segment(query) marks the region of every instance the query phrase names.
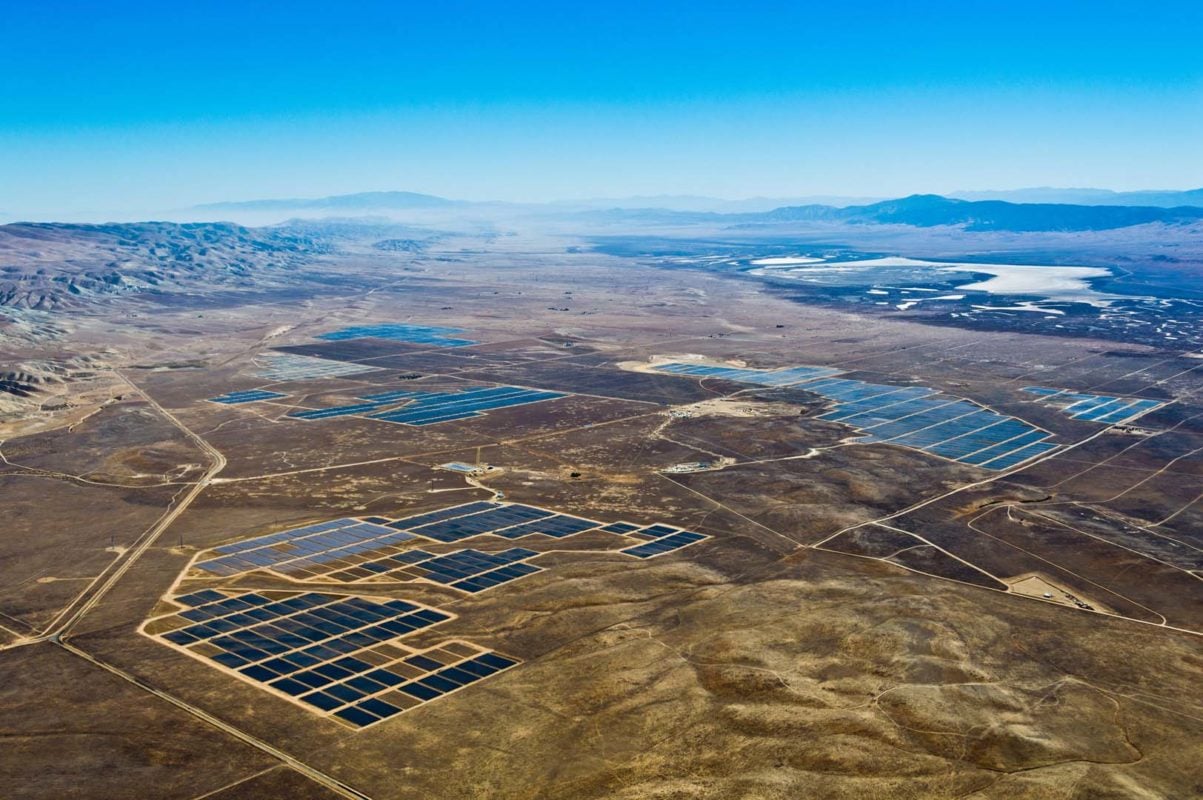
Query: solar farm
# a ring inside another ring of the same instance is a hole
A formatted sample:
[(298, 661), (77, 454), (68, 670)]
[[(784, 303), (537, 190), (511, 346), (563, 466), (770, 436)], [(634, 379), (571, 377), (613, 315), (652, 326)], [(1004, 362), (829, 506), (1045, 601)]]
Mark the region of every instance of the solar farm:
[[(529, 537), (555, 540), (592, 530), (615, 535), (623, 554), (640, 559), (662, 554), (705, 540), (705, 535), (661, 523), (643, 525), (627, 522), (607, 523), (524, 504), (489, 501), (476, 501), (394, 520), (343, 518), (286, 530), (215, 548), (214, 556), (199, 560), (194, 566), (199, 573), (216, 577), (226, 577), (264, 568), (291, 580), (352, 583), (386, 580), (429, 580), (471, 593), (539, 571), (535, 566), (521, 563), (538, 553), (515, 548), (493, 556), (467, 550), (437, 556), (411, 547), (423, 540), (447, 544), (485, 535), (508, 542)], [(438, 559), (454, 555), (448, 562)]]
[(567, 396), (563, 393), (510, 386), (497, 386), (446, 392), (430, 392), (399, 390), (363, 395), (356, 398), (359, 402), (345, 405), (289, 412), (288, 416), (295, 419), (314, 420), (351, 416), (413, 426), (422, 426), (484, 416), (486, 411), (548, 401)]
[(718, 378), (730, 381), (775, 387), (787, 386), (814, 379), (838, 374), (843, 371), (834, 368), (811, 366), (798, 366), (777, 370), (769, 370), (680, 363), (669, 363), (655, 368), (661, 372), (705, 378)]
[(1014, 417), (1003, 415), (972, 402), (925, 387), (878, 384), (836, 377), (842, 371), (823, 367), (796, 367), (780, 370), (760, 370), (671, 363), (655, 368), (663, 373), (717, 378), (774, 387), (792, 386), (820, 395), (835, 404), (835, 408), (818, 418), (852, 426), (863, 434), (858, 441), (865, 443), (888, 443), (917, 450), (961, 463), (992, 470), (1006, 470), (1054, 450), (1059, 446), (1048, 440), (1050, 433)]
[(1111, 425), (1123, 423), (1148, 413), (1164, 405), (1161, 401), (1146, 399), (1077, 393), (1066, 390), (1046, 387), (1029, 386), (1022, 390), (1037, 396), (1036, 402), (1056, 407), (1073, 419)]
[[(169, 598), (180, 610), (148, 620), (142, 629), (150, 636), (301, 705), (353, 727), (365, 727), (514, 666), (517, 660), (459, 640), (420, 650), (402, 643), (402, 639), (453, 618), (436, 607), (399, 599), (380, 600), (322, 592), (232, 591), (205, 589)], [(529, 562), (541, 552), (513, 545), (497, 551), (464, 547), (437, 554), (414, 544), (445, 544), (478, 537), (504, 542), (520, 539), (551, 541), (594, 530), (614, 536), (618, 553), (640, 560), (662, 555), (704, 540), (708, 536), (661, 523), (601, 522), (524, 504), (476, 501), (400, 518), (342, 518), (273, 533), (216, 548), (194, 564), (189, 577), (227, 578), (261, 570), (295, 582), (344, 583), (378, 592), (381, 584), (422, 582), (456, 590), (467, 597), (546, 570)]]
[(459, 334), (464, 333), (463, 329), (450, 327), (392, 323), (346, 327), (336, 331), (320, 334), (317, 338), (329, 341), (342, 341), (365, 338), (374, 338), (441, 347), (461, 347), (476, 344), (473, 340), (457, 338)]
[(277, 382), (289, 382), (342, 377), (376, 371), (377, 367), (363, 364), (335, 361), (308, 356), (289, 354), (270, 354), (262, 358), (263, 366), (257, 374), (267, 380)]
[(209, 664), (225, 668), (240, 678), (296, 703), (310, 711), (329, 716), (353, 728), (363, 728), (460, 689), (517, 664), (517, 660), (463, 641), (451, 641), (434, 648), (416, 649), (401, 643), (407, 637), (453, 618), (449, 613), (405, 600), (381, 600), (324, 593), (236, 592), (204, 590), (171, 598), (181, 611), (149, 620), (148, 624), (162, 631), (153, 637)]
[(282, 393), (264, 390), (246, 390), (242, 391), (230, 392), (208, 400), (219, 404), (233, 405), (256, 402), (284, 397)]

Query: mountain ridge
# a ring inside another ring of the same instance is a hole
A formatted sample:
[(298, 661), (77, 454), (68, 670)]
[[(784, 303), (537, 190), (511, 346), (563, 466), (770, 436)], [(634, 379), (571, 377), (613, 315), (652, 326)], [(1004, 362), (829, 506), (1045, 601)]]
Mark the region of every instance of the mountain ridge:
[(313, 198), (283, 198), (242, 201), (225, 201), (196, 205), (193, 209), (204, 211), (240, 210), (245, 211), (270, 211), (300, 209), (395, 209), (440, 208), (466, 205), (465, 201), (457, 201), (433, 195), (406, 191), (373, 191)]
[(269, 275), (294, 269), (314, 256), (330, 251), (327, 243), (287, 230), (248, 228), (231, 223), (196, 223), (146, 222), (98, 224), (62, 223), (16, 223), (0, 226), (0, 262), (5, 265), (0, 281), (0, 307), (45, 310), (77, 308), (95, 296), (157, 291), (174, 291), (186, 286), (233, 288), (255, 286), (270, 280)]
[(1186, 206), (1203, 206), (1203, 188), (1184, 190), (1152, 190), (1120, 191), (1092, 188), (1031, 187), (1011, 190), (968, 190), (951, 192), (945, 195), (950, 198), (969, 200), (998, 200), (1016, 203), (1036, 203), (1104, 206), (1108, 205), (1161, 207), (1168, 208)]
[[(516, 210), (537, 216), (564, 216), (610, 222), (693, 224), (726, 222), (737, 225), (775, 224), (806, 221), (854, 224), (899, 224), (917, 227), (960, 226), (972, 231), (1040, 232), (1106, 230), (1153, 223), (1182, 224), (1203, 220), (1203, 189), (1177, 193), (1184, 197), (1198, 196), (1198, 205), (1179, 206), (1053, 203), (1016, 203), (997, 199), (973, 200), (928, 193), (853, 205), (821, 203), (782, 206), (764, 210), (718, 210), (701, 207), (705, 198), (684, 195), (629, 198), (633, 201), (680, 201), (691, 208), (619, 205), (623, 202), (602, 200), (539, 204), (462, 201), (413, 192), (369, 192), (308, 199), (271, 199), (209, 204), (194, 208), (206, 211), (254, 212), (277, 211), (304, 212), (391, 211)], [(762, 204), (772, 199), (760, 198)]]
[(1022, 232), (1106, 230), (1153, 223), (1177, 224), (1203, 220), (1203, 208), (1186, 206), (1173, 208), (1146, 206), (1097, 206), (1066, 204), (1019, 204), (995, 200), (970, 201), (935, 195), (912, 195), (907, 197), (867, 205), (836, 209), (825, 206), (806, 206), (777, 209), (765, 215), (772, 221), (785, 221), (822, 219), (854, 223), (899, 224), (921, 227), (958, 225), (972, 231), (992, 230)]

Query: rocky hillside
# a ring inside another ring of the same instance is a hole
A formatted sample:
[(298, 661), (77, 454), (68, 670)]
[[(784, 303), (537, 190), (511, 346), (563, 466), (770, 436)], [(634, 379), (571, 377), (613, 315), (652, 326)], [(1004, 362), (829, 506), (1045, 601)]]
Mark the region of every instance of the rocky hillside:
[(328, 249), (315, 238), (280, 229), (251, 229), (228, 223), (145, 223), (93, 225), (46, 223), (22, 223), (0, 226), (0, 306), (45, 310), (76, 307), (87, 298), (99, 295), (183, 288), (200, 283), (230, 287), (245, 285), (264, 271), (287, 270)]

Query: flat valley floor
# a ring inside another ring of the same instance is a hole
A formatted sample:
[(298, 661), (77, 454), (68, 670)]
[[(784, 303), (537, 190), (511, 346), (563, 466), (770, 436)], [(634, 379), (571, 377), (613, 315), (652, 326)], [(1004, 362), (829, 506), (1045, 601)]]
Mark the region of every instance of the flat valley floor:
[[(33, 312), (3, 340), (4, 361), (70, 364), (70, 374), (0, 420), (0, 769), (6, 798), (247, 798), (856, 798), (1184, 798), (1203, 794), (1203, 590), (1203, 360), (1179, 352), (1111, 341), (939, 327), (800, 304), (740, 277), (518, 240), (454, 238), (426, 251), (329, 256), (294, 287), (124, 295), (42, 326)], [(950, 459), (830, 418), (836, 403), (803, 383), (776, 386), (656, 370), (669, 361), (767, 370), (816, 365), (869, 385), (923, 388), (1041, 430), (1048, 452), (1001, 470)], [(522, 529), (524, 511), (484, 531), (407, 518), (474, 502), (538, 509), (589, 523), (580, 531)], [(212, 572), (203, 565), (253, 538), (344, 518), (373, 528), (303, 548), (297, 533), (264, 543), (266, 557)], [(1077, 418), (1028, 387), (1154, 403), (1122, 425)], [(466, 343), (328, 334), (369, 324), (454, 328)], [(209, 613), (178, 599), (204, 592), (215, 603), (242, 597), (274, 610), (255, 618), (240, 601)], [(409, 408), (459, 409), (390, 421), (371, 415)], [(506, 666), (467, 677), (479, 653), (495, 654)], [(658, 525), (699, 535), (660, 545)], [(255, 389), (271, 395), (229, 404), (211, 399)], [(304, 602), (343, 610), (301, 619)], [(276, 638), (234, 635), (265, 624)], [(493, 403), (513, 386), (523, 404)], [(353, 406), (330, 416), (296, 413)], [(641, 531), (603, 530), (622, 521)]]

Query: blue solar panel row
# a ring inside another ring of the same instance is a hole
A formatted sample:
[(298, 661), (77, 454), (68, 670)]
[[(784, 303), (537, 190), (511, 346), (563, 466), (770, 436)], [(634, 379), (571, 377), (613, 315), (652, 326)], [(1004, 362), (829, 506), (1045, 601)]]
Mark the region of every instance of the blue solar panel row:
[(295, 419), (314, 420), (345, 416), (363, 416), (384, 421), (415, 426), (420, 426), (482, 416), (485, 411), (546, 401), (567, 396), (563, 393), (509, 386), (497, 386), (451, 392), (425, 392), (401, 390), (361, 396), (361, 403), (290, 412), (288, 416)]
[(455, 517), (461, 517), (481, 511), (502, 507), (500, 503), (485, 501), (477, 501), (398, 519), (388, 524), (389, 527), (400, 529), (412, 528)]
[(278, 392), (263, 390), (245, 390), (243, 391), (231, 392), (209, 399), (210, 402), (229, 405), (255, 402), (287, 396)]
[(1112, 424), (1124, 421), (1143, 414), (1161, 405), (1160, 401), (1132, 399), (1121, 399), (1097, 406), (1084, 413), (1074, 415), (1079, 419), (1107, 424)]
[(1022, 388), (1025, 392), (1039, 396), (1037, 402), (1045, 402), (1058, 407), (1071, 418), (1105, 424), (1115, 424), (1124, 422), (1140, 416), (1161, 406), (1162, 401), (1148, 399), (1119, 397), (1072, 392), (1046, 387), (1029, 386)]
[(428, 580), (450, 585), (455, 588), (474, 593), (540, 571), (538, 567), (528, 564), (518, 563), (537, 555), (537, 552), (520, 548), (513, 548), (497, 553), (486, 553), (471, 549), (457, 551), (417, 563), (411, 569), (419, 572)]
[(641, 558), (665, 552), (709, 537), (659, 523), (643, 526), (625, 522), (605, 523), (522, 504), (476, 502), (398, 520), (389, 525), (413, 534), (445, 542), (451, 542), (486, 534), (511, 539), (540, 534), (556, 539), (594, 530), (625, 536), (643, 541), (664, 537), (671, 534), (688, 533), (687, 537), (672, 540), (674, 545), (655, 549), (645, 555), (642, 551), (630, 554)]
[(363, 338), (379, 338), (417, 344), (426, 344), (442, 347), (459, 347), (477, 344), (474, 341), (455, 337), (463, 333), (463, 329), (448, 327), (390, 323), (347, 327), (336, 331), (320, 334), (317, 338), (329, 341), (339, 341)]
[[(976, 408), (970, 404), (966, 403), (969, 408), (973, 409), (920, 429), (909, 432), (892, 440), (893, 443), (921, 449), (982, 429), (988, 423), (992, 425), (1001, 421), (998, 414)], [(959, 412), (964, 409), (958, 408), (954, 410)]]
[(494, 531), (495, 534), (504, 538), (515, 539), (534, 534), (542, 534), (556, 538), (562, 538), (599, 527), (601, 523), (565, 514), (554, 514), (554, 515)]
[(401, 600), (380, 601), (318, 593), (294, 594), (275, 600), (266, 593), (248, 592), (229, 594), (206, 590), (175, 598), (185, 610), (161, 619), (177, 626), (156, 635), (194, 656), (236, 672), (241, 678), (265, 686), (311, 710), (327, 713), (355, 727), (367, 726), (517, 664), (515, 660), (461, 641), (418, 652), (399, 643), (404, 637), (450, 619), (449, 615), (436, 609)]
[(1004, 455), (991, 461), (985, 462), (982, 466), (988, 469), (1002, 470), (1009, 469), (1025, 461), (1047, 453), (1055, 449), (1058, 445), (1045, 441), (1038, 441)]
[[(996, 441), (993, 431), (1006, 422), (985, 429), (981, 429), (950, 438), (944, 441), (932, 444), (922, 448), (926, 452), (963, 463), (971, 463), (967, 458), (974, 454)], [(1042, 436), (1044, 432), (1035, 432)]]
[(288, 530), (217, 548), (221, 556), (196, 563), (197, 568), (214, 575), (226, 576), (256, 569), (270, 569), (281, 574), (304, 579), (325, 575), (335, 570), (356, 566), (361, 559), (359, 555), (413, 539), (412, 533), (351, 518), (343, 519)]
[(495, 553), (488, 553), (473, 549), (459, 550), (437, 555), (421, 550), (410, 550), (361, 563), (358, 568), (332, 574), (331, 579), (353, 581), (364, 576), (406, 581), (424, 580), (446, 585), (466, 592), (475, 593), (543, 570), (539, 567), (521, 562), (538, 555), (536, 551), (519, 548), (513, 548)]
[(881, 406), (915, 399), (934, 394), (935, 390), (925, 387), (908, 387), (871, 384), (845, 379), (821, 380), (805, 385), (807, 390), (822, 394), (830, 399), (841, 403), (841, 410), (845, 409), (852, 413)]
[[(969, 401), (938, 394), (889, 404), (874, 410), (842, 418), (842, 422), (858, 426), (867, 433), (866, 441), (879, 441), (912, 448), (953, 460), (989, 469), (1006, 469), (1053, 449), (1055, 445), (1028, 447), (1031, 443), (1047, 439), (1048, 433), (1017, 419), (999, 414)], [(997, 458), (1012, 453), (1018, 458)], [(882, 400), (890, 400), (894, 395), (886, 395)]]
[(966, 463), (983, 466), (992, 461), (1043, 439), (1045, 435), (1043, 431), (1035, 430), (1029, 430), (1018, 435), (990, 445), (979, 448), (962, 459)]
[[(925, 397), (929, 397), (936, 392), (925, 388), (912, 387), (893, 392), (889, 392), (858, 399), (846, 401), (833, 398), (838, 404), (834, 410), (820, 416), (820, 419), (857, 424), (849, 420), (894, 419), (897, 412), (910, 413), (906, 409), (921, 409), (926, 407), (920, 400)], [(878, 411), (888, 411), (887, 415), (874, 415)], [(822, 389), (816, 388), (814, 392), (819, 393)]]
[(621, 522), (617, 522), (603, 526), (600, 530), (607, 533), (624, 534), (631, 533), (638, 530), (640, 526), (631, 523)]
[[(623, 522), (609, 524), (521, 504), (478, 501), (392, 521), (376, 516), (370, 522), (353, 518), (343, 518), (286, 530), (215, 548), (216, 556), (201, 559), (193, 566), (206, 575), (227, 577), (255, 570), (269, 570), (293, 580), (352, 583), (368, 580), (430, 580), (473, 592), (539, 571), (536, 566), (516, 563), (533, 557), (536, 552), (519, 548), (489, 554), (473, 550), (437, 555), (412, 548), (417, 537), (449, 544), (484, 534), (509, 539), (540, 535), (556, 539), (596, 530), (645, 541), (683, 532), (672, 526), (660, 524), (641, 526)], [(475, 572), (447, 573), (456, 580), (440, 581), (428, 575), (428, 561), (436, 568), (444, 565), (440, 558), (450, 559), (445, 564), (454, 565), (460, 560), (476, 561), (481, 568)], [(671, 541), (686, 544), (707, 537), (692, 533), (684, 539)], [(654, 548), (651, 554), (675, 548)], [(643, 549), (632, 554), (644, 558)]]
[(1092, 412), (1101, 406), (1114, 402), (1115, 398), (1109, 397), (1091, 396), (1087, 396), (1065, 408), (1065, 411), (1071, 415), (1077, 417)]
[(1128, 421), (1136, 417), (1141, 416), (1163, 405), (1161, 401), (1143, 399), (1135, 401), (1129, 405), (1117, 409), (1103, 416), (1096, 416), (1093, 421), (1106, 424), (1114, 424)]
[[(869, 433), (868, 441), (890, 441), (936, 424), (954, 420), (974, 412), (978, 407), (970, 403), (937, 394), (930, 399), (918, 400), (904, 406), (900, 405), (890, 412), (879, 411), (851, 418), (845, 421)], [(996, 417), (995, 422), (1003, 418)]]
[[(859, 428), (865, 435), (859, 440), (866, 443), (890, 443), (960, 462), (990, 469), (1006, 469), (1055, 449), (1053, 444), (1032, 445), (1048, 437), (1048, 433), (1015, 418), (999, 414), (965, 399), (942, 394), (929, 387), (877, 384), (833, 376), (841, 371), (822, 367), (797, 367), (769, 373), (796, 377), (789, 384), (824, 397), (836, 406), (818, 418)], [(673, 363), (656, 368), (663, 372), (700, 377), (714, 376), (741, 382), (766, 384), (763, 371)], [(1102, 418), (1119, 411), (1113, 406), (1101, 406), (1094, 412)]]
[(622, 553), (640, 558), (648, 558), (669, 552), (703, 540), (708, 537), (698, 533), (687, 531), (679, 531), (648, 542), (621, 550)]
[(416, 398), (400, 409), (373, 413), (369, 417), (390, 422), (418, 426), (480, 416), (483, 411), (535, 403), (563, 397), (564, 393), (502, 386), (451, 393), (431, 394)]
[(408, 528), (412, 533), (442, 542), (452, 542), (526, 522), (542, 517), (552, 516), (553, 512), (517, 504), (508, 504), (502, 507), (452, 519), (445, 520), (414, 528)]
[(773, 370), (676, 363), (670, 363), (655, 367), (656, 371), (700, 377), (712, 377), (767, 386), (785, 386), (824, 376), (839, 374), (841, 370), (826, 367), (802, 366)]

